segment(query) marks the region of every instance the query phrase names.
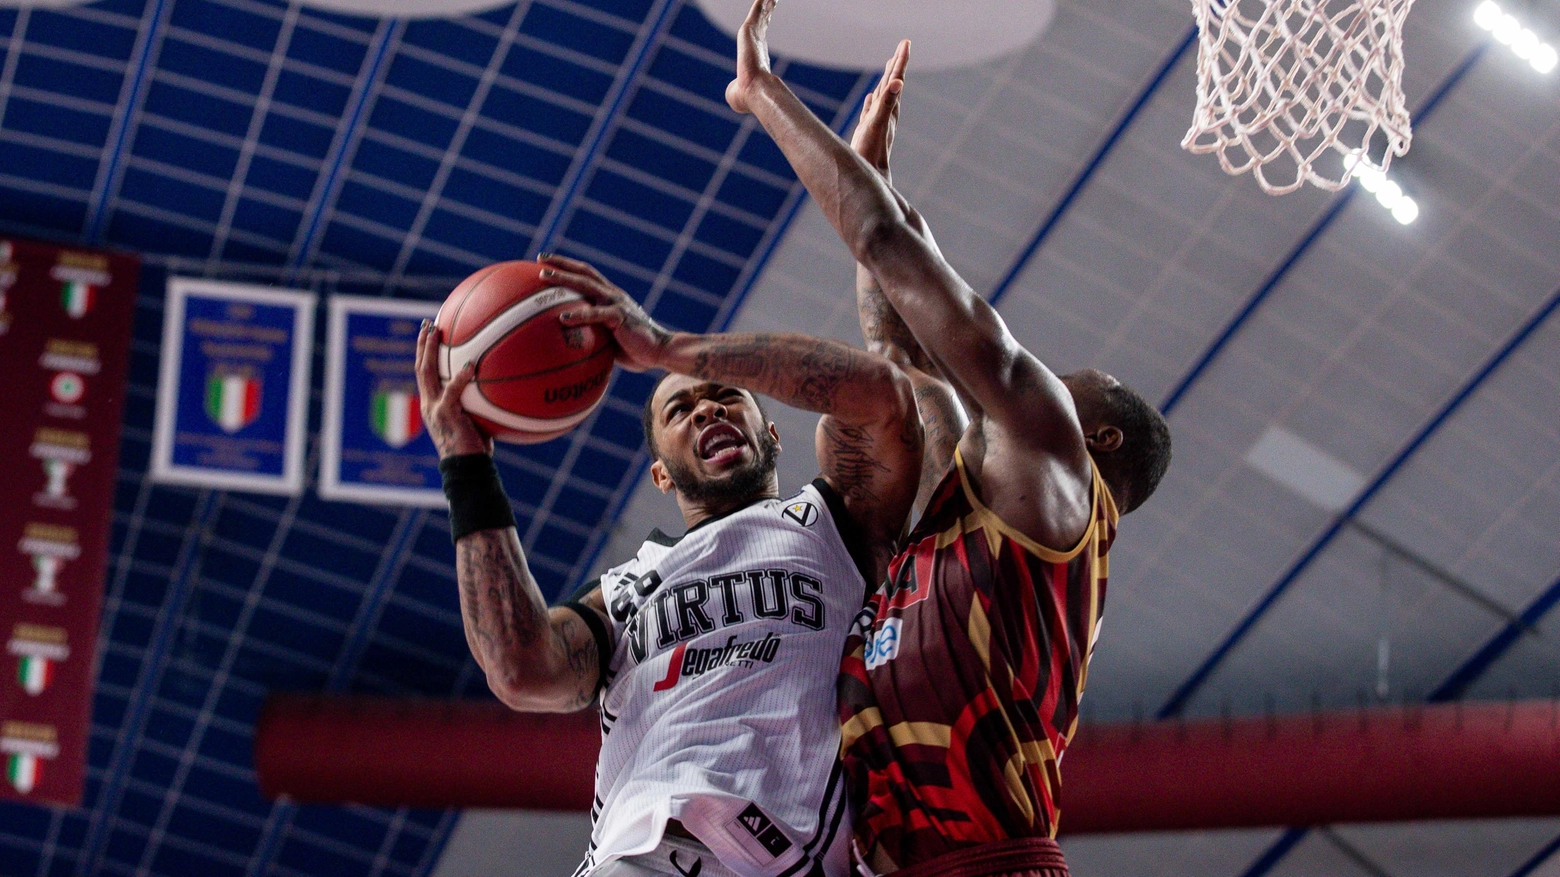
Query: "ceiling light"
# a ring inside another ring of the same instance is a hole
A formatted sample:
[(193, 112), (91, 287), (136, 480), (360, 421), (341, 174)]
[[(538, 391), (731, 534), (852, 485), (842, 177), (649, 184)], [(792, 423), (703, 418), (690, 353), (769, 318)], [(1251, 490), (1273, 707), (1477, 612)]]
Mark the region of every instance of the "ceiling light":
[(1495, 39), (1505, 45), (1511, 45), (1522, 30), (1521, 26), (1515, 17), (1504, 13), (1493, 29)]
[(1377, 201), (1385, 207), (1391, 209), (1403, 198), (1402, 188), (1395, 182), (1391, 180), (1384, 180), (1381, 185), (1375, 193)]
[(1530, 59), (1535, 51), (1541, 44), (1539, 39), (1533, 31), (1524, 28), (1512, 42), (1512, 50), (1518, 57), (1524, 60)]
[(1499, 21), (1502, 15), (1500, 8), (1493, 0), (1485, 0), (1474, 10), (1474, 19), (1476, 24), (1486, 30), (1492, 30)]
[(1348, 153), (1344, 158), (1345, 168), (1360, 180), (1361, 185), (1366, 191), (1374, 193), (1385, 178), (1384, 172), (1370, 163), (1368, 159), (1364, 159), (1361, 152), (1356, 151)]
[(1387, 177), (1385, 172), (1371, 164), (1356, 152), (1345, 157), (1345, 164), (1358, 180), (1362, 189), (1375, 195), (1375, 199), (1401, 224), (1408, 225), (1415, 221), (1419, 214), (1419, 208), (1416, 201), (1405, 193), (1400, 185)]
[(1560, 55), (1555, 48), (1547, 44), (1540, 44), (1535, 50), (1532, 56), (1529, 60), (1532, 67), (1539, 73), (1547, 73), (1553, 70), (1560, 59)]
[(1560, 60), (1560, 55), (1553, 46), (1542, 41), (1536, 33), (1523, 25), (1515, 16), (1504, 12), (1494, 0), (1484, 0), (1474, 10), (1473, 17), (1476, 24), (1481, 28), (1491, 32), (1495, 40), (1510, 47), (1516, 56), (1527, 61), (1537, 72), (1546, 73), (1552, 71)]

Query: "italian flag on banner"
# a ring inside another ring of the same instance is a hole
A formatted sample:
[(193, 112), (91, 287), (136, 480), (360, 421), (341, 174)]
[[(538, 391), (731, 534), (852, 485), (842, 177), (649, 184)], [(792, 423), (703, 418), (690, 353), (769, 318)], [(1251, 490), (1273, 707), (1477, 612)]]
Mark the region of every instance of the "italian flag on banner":
[(421, 432), (422, 426), (417, 396), (409, 391), (381, 391), (374, 392), (371, 403), (371, 417), (374, 433), (391, 446), (399, 449), (415, 438)]
[(253, 422), (259, 413), (261, 384), (257, 379), (238, 375), (214, 373), (208, 376), (206, 388), (206, 412), (226, 432), (233, 433)]
[(96, 293), (95, 288), (89, 284), (79, 281), (64, 281), (62, 285), (61, 302), (64, 309), (71, 318), (81, 318), (90, 310)]
[(41, 772), (41, 766), (37, 756), (24, 753), (14, 753), (8, 756), (6, 766), (7, 780), (19, 793), (28, 794), (33, 790), (40, 778)]
[(25, 691), (30, 695), (39, 695), (44, 691), (52, 680), (54, 675), (54, 664), (45, 658), (29, 655), (22, 655), (19, 662), (18, 680)]

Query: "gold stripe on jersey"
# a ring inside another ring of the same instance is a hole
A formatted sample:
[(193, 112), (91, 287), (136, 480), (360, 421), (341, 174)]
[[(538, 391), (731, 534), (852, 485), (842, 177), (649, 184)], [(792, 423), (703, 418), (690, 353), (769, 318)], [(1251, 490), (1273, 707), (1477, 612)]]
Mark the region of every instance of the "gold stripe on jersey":
[(991, 668), (990, 651), (991, 627), (982, 605), (979, 600), (971, 600), (968, 625), (968, 634), (970, 641), (980, 658), (983, 666), (989, 674)]
[(937, 746), (945, 749), (951, 745), (952, 737), (952, 729), (949, 725), (931, 722), (904, 722), (893, 726), (888, 729), (890, 739), (896, 745), (920, 745)]

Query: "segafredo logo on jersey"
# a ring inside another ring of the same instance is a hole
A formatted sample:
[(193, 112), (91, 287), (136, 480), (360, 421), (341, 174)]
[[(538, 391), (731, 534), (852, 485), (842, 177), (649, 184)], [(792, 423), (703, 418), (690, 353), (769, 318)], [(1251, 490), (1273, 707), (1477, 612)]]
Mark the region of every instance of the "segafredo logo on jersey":
[(777, 634), (771, 633), (759, 639), (739, 643), (735, 635), (729, 637), (725, 645), (708, 648), (688, 648), (686, 643), (681, 644), (673, 651), (667, 676), (653, 686), (653, 690), (662, 691), (674, 687), (680, 679), (699, 676), (716, 669), (731, 666), (751, 666), (761, 663), (772, 663), (779, 649), (782, 640)]

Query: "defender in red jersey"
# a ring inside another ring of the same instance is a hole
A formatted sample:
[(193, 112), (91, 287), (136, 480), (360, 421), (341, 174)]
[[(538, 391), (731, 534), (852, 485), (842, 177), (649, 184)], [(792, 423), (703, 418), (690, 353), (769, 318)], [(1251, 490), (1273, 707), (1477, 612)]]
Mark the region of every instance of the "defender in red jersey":
[(1147, 500), (1169, 463), (1169, 429), (1152, 405), (1108, 375), (1092, 369), (1058, 377), (1011, 336), (1001, 318), (945, 262), (923, 220), (892, 188), (887, 161), (910, 46), (902, 43), (865, 108), (854, 151), (818, 120), (769, 69), (765, 36), (775, 0), (757, 0), (738, 37), (738, 71), (726, 94), (734, 110), (753, 113), (775, 140), (861, 265), (858, 300), (868, 345), (896, 360), (913, 378), (926, 441), (921, 517), (883, 586), (864, 610), (841, 676), (844, 761), (853, 783), (858, 849), (863, 865), (879, 873), (974, 876), (1066, 874), (1054, 837), (1061, 808), (1059, 763), (1074, 727), (1102, 605), (1117, 517)]

